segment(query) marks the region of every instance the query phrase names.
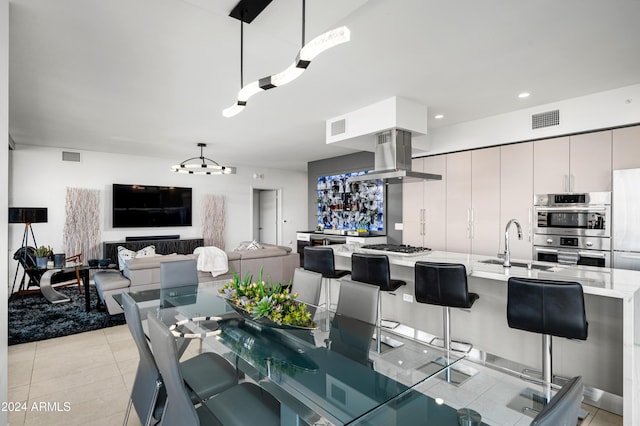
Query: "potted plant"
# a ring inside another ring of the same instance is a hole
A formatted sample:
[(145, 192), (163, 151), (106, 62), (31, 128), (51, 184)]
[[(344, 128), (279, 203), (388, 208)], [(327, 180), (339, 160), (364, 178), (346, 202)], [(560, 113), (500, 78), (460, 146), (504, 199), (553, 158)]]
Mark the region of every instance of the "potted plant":
[(53, 249), (49, 246), (41, 246), (35, 249), (36, 262), (36, 266), (41, 269), (47, 269), (47, 263), (50, 258), (53, 254)]

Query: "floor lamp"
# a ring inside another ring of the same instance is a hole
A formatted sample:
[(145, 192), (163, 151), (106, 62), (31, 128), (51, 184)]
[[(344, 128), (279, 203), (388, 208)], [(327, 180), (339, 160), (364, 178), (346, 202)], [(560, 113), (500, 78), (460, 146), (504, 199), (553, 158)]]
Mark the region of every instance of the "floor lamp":
[[(29, 235), (30, 233), (33, 240), (34, 247), (37, 248), (37, 244), (31, 223), (46, 223), (48, 220), (48, 212), (47, 208), (37, 208), (9, 207), (8, 223), (19, 223), (24, 224), (24, 231), (21, 245), (23, 260), (22, 265), (26, 264), (27, 251), (26, 249), (29, 245)], [(16, 270), (11, 291), (9, 298), (11, 298), (14, 291), (19, 268), (16, 268)], [(26, 275), (26, 270), (24, 270), (20, 287), (21, 289)]]

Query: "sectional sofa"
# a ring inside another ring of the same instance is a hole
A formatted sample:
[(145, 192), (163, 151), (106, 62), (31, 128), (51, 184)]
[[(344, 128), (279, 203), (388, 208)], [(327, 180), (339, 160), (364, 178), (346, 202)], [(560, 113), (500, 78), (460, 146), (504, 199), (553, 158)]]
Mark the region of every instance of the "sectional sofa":
[[(119, 293), (160, 288), (160, 263), (188, 259), (197, 259), (198, 255), (192, 254), (168, 254), (151, 257), (134, 258), (126, 261), (122, 271), (113, 270), (99, 271), (94, 274), (94, 281), (100, 300), (106, 307), (110, 316), (124, 312), (112, 296)], [(229, 269), (227, 273), (213, 277), (210, 272), (198, 271), (198, 283), (231, 279), (234, 272), (243, 277), (250, 273), (256, 280), (262, 267), (263, 277), (266, 281), (289, 283), (292, 279), (295, 268), (299, 266), (299, 257), (296, 253), (292, 253), (290, 247), (261, 244), (258, 249), (243, 249), (231, 251), (226, 251)]]

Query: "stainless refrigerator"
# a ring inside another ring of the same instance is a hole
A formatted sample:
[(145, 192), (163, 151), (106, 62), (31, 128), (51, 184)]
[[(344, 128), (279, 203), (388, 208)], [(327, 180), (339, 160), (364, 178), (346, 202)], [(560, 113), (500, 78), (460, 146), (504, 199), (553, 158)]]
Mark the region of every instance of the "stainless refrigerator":
[(640, 270), (640, 169), (613, 170), (612, 216), (613, 214), (612, 232), (613, 255), (612, 268)]

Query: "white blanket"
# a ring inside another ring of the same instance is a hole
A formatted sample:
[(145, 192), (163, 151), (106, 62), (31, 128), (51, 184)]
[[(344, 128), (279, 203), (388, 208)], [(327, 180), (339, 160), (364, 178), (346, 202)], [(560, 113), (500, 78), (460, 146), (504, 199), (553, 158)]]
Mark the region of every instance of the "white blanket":
[(214, 246), (208, 246), (206, 247), (199, 247), (194, 250), (194, 254), (198, 255), (197, 264), (197, 269), (200, 271), (211, 272), (213, 277), (224, 274), (228, 272), (228, 258), (226, 252)]

